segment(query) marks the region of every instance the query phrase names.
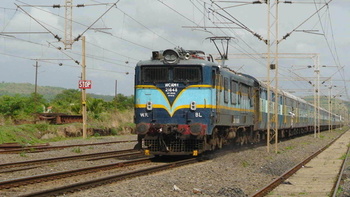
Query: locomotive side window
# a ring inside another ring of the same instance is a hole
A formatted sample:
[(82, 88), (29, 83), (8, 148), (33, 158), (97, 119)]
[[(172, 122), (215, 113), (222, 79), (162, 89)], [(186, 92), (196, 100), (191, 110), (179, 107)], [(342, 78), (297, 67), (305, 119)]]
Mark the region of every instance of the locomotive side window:
[(236, 82), (232, 80), (231, 83), (231, 104), (235, 104), (233, 105), (237, 104), (237, 96), (236, 98), (237, 92), (237, 84), (238, 86), (237, 82)]
[(228, 95), (229, 81), (229, 80), (226, 76), (224, 79), (224, 102), (227, 103), (228, 103), (229, 100)]
[(198, 67), (174, 67), (174, 74), (173, 78), (174, 82), (200, 82), (201, 80), (201, 69)]
[(214, 70), (212, 70), (212, 87), (215, 88), (216, 84), (215, 75), (216, 77), (216, 71)]
[(143, 67), (141, 71), (141, 81), (144, 82), (164, 82), (169, 81), (169, 69), (166, 67)]

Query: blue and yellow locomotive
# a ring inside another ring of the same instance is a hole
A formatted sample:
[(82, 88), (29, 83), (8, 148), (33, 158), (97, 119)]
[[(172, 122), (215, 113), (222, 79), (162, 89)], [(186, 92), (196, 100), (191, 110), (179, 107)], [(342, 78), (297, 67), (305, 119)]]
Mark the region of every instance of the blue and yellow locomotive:
[[(254, 143), (266, 138), (267, 117), (268, 110), (266, 85), (249, 75), (238, 73), (226, 67), (219, 66), (210, 55), (206, 56), (203, 51), (191, 50), (185, 50), (180, 48), (161, 51), (153, 51), (151, 60), (140, 61), (135, 68), (135, 117), (136, 131), (138, 135), (139, 147), (145, 148), (145, 154), (164, 155), (197, 155), (205, 151), (220, 148), (229, 140), (242, 144)], [(312, 130), (314, 121), (310, 113), (314, 110), (312, 105), (283, 91), (279, 91), (278, 96), (279, 100), (278, 111), (280, 135), (287, 136)], [(274, 99), (276, 95), (272, 94), (270, 98)]]

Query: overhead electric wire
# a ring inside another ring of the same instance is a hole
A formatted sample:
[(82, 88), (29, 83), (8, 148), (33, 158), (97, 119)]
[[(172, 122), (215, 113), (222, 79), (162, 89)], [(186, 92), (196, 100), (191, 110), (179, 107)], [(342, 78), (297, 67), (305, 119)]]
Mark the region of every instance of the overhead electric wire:
[[(266, 64), (264, 61), (263, 63), (260, 57), (259, 59), (252, 55), (250, 55), (248, 51), (243, 48), (239, 45), (238, 45), (241, 49), (241, 50), (239, 49), (235, 46), (232, 47), (236, 48), (239, 51), (243, 52), (243, 53), (243, 54), (247, 54), (248, 58), (249, 56), (250, 58), (255, 60), (255, 61), (263, 66), (266, 66)], [(241, 37), (237, 34), (236, 34), (234, 30), (230, 28), (228, 28), (229, 30), (230, 31), (236, 35), (237, 37), (238, 38), (247, 46), (253, 51), (256, 52), (257, 55), (259, 53), (252, 47), (247, 43), (246, 43), (244, 39), (240, 38)], [(279, 70), (279, 75), (283, 75), (282, 71), (286, 69), (284, 69), (282, 68), (280, 72)], [(216, 17), (217, 20), (221, 20), (220, 19)], [(222, 29), (221, 31), (224, 33)], [(215, 25), (212, 21), (211, 22)], [(295, 85), (299, 86), (296, 84), (295, 84)], [(231, 46), (233, 45), (229, 45)], [(246, 51), (244, 52), (242, 51)]]
[[(111, 50), (105, 49), (99, 46), (89, 42), (87, 42), (95, 46), (103, 49), (112, 52), (121, 56), (123, 56), (129, 59), (133, 59), (137, 61), (139, 60), (132, 57), (129, 57), (116, 52), (114, 52)], [(53, 13), (46, 10), (41, 9), (36, 7), (33, 8), (35, 8), (48, 13), (59, 17), (63, 18), (65, 18), (61, 16)], [(51, 27), (57, 30), (58, 31), (64, 32), (62, 31), (64, 30), (61, 30), (53, 26), (42, 21), (40, 21), (41, 23)], [(77, 22), (73, 20), (73, 22), (74, 22), (83, 26), (84, 26), (88, 27), (87, 26), (81, 23)], [(24, 2), (18, 1), (22, 3)], [(33, 7), (32, 5), (31, 7)]]
[[(162, 1), (162, 2), (159, 0), (157, 0), (161, 3), (165, 5), (169, 8), (173, 10), (178, 14), (179, 14), (183, 17), (195, 24), (197, 24), (197, 23), (193, 21), (175, 9), (172, 8), (167, 5)], [(155, 34), (156, 33), (141, 23), (137, 21), (137, 20), (130, 16), (130, 18), (140, 25), (147, 29), (149, 31)], [(242, 50), (247, 51), (239, 44), (233, 46), (236, 48), (236, 46), (242, 48)], [(162, 38), (165, 40), (170, 43), (174, 45), (175, 44), (171, 41), (165, 38)], [(251, 46), (245, 42), (243, 39), (239, 38), (244, 43), (249, 47)], [(115, 36), (113, 35), (110, 36), (115, 37), (116, 37), (116, 38), (124, 40), (124, 38), (119, 38)], [(98, 58), (100, 57), (97, 57), (96, 60), (101, 61)], [(233, 32), (235, 31), (231, 29), (229, 31)], [(89, 43), (93, 45), (95, 44), (91, 43)], [(98, 46), (100, 45), (96, 45), (94, 46)], [(119, 8), (116, 9), (120, 10)], [(193, 3), (192, 0), (191, 2)], [(197, 7), (196, 8), (199, 10)], [(134, 43), (137, 44), (139, 43)], [(107, 50), (109, 49), (104, 49)], [(213, 22), (212, 20), (211, 22)], [(157, 33), (156, 35), (158, 35)], [(131, 44), (133, 44), (132, 42)], [(232, 46), (231, 44), (230, 46)], [(94, 56), (93, 54), (92, 56)], [(261, 64), (263, 64), (262, 62)], [(90, 27), (91, 29), (91, 26)]]
[[(230, 42), (230, 46), (231, 46), (235, 48), (239, 51), (243, 53), (248, 54), (248, 56), (249, 56), (253, 59), (255, 59), (259, 64), (259, 62), (260, 60), (256, 58), (253, 56), (249, 55), (249, 52), (245, 49), (239, 45), (232, 45)], [(258, 53), (255, 49), (250, 46), (246, 41), (245, 43), (245, 40), (240, 37), (233, 29), (228, 27), (229, 31), (230, 31), (236, 36), (235, 38), (239, 39), (249, 48), (253, 51), (257, 53)], [(205, 16), (205, 14), (196, 6), (195, 6), (197, 9), (198, 10)], [(211, 21), (212, 24), (213, 23), (216, 27), (217, 25), (212, 21), (210, 19), (209, 17), (209, 21)], [(227, 36), (229, 36), (222, 30), (220, 30), (221, 32)], [(215, 16), (217, 20), (221, 20), (219, 18)], [(237, 48), (237, 46), (241, 48), (242, 49)], [(190, 2), (194, 5), (192, 1)], [(264, 63), (260, 62), (262, 64)], [(203, 0), (202, 2), (204, 3)]]
[[(19, 9), (12, 9), (15, 10), (14, 14), (13, 14), (11, 18), (10, 16), (10, 20), (3, 26), (2, 31), (4, 31), (9, 24), (12, 19), (13, 19), (16, 14), (18, 10)], [(5, 17), (4, 16), (4, 18), (5, 18)]]
[[(329, 7), (328, 6), (327, 10), (330, 26), (331, 33), (334, 49), (334, 53), (328, 39), (326, 35), (326, 32), (323, 26), (321, 18), (318, 13), (320, 23), (323, 33), (323, 35), (327, 44), (329, 50), (332, 56), (334, 62), (337, 66), (338, 71), (344, 82), (345, 88), (347, 87), (346, 85), (344, 73), (341, 71), (344, 70), (341, 65), (335, 42), (334, 35), (333, 27), (331, 18), (330, 13)], [(350, 99), (348, 93), (347, 92), (347, 97), (349, 101)], [(315, 8), (317, 9), (317, 6), (315, 0), (314, 0), (315, 4)], [(334, 75), (333, 73), (332, 77)], [(326, 1), (325, 2), (327, 5)]]
[[(22, 42), (26, 42), (32, 44), (38, 45), (42, 47), (48, 48), (52, 48), (53, 47), (56, 49), (60, 48), (56, 46), (55, 46), (51, 43), (48, 44), (50, 45), (44, 45), (44, 44), (31, 41), (30, 41), (23, 39), (15, 37), (10, 37), (7, 39), (13, 39), (18, 40)], [(126, 68), (131, 68), (130, 66), (126, 66), (122, 64), (117, 64), (117, 63), (105, 60), (107, 58), (101, 57), (97, 57), (99, 56), (87, 54), (87, 57), (103, 62), (109, 63), (112, 64), (119, 66), (128, 67)], [(76, 59), (71, 56), (67, 54), (70, 53), (81, 56), (81, 53), (79, 53), (71, 51), (62, 52), (65, 54), (65, 55), (70, 57), (70, 59), (77, 63), (80, 61), (74, 60)], [(21, 59), (34, 59), (32, 58), (24, 58), (24, 57)], [(120, 62), (124, 62), (126, 61), (119, 60)], [(21, 57), (19, 56), (13, 55), (15, 56), (13, 57)], [(117, 61), (118, 60), (113, 60), (113, 61)], [(62, 50), (60, 49), (59, 49), (60, 51)]]
[[(225, 10), (223, 10), (226, 14), (233, 18), (233, 20), (224, 15), (217, 12), (213, 10), (212, 11), (216, 13), (222, 17), (237, 25), (243, 29), (249, 32), (253, 35), (257, 37), (259, 40), (263, 40), (261, 36), (262, 35), (260, 35), (256, 33), (246, 26), (233, 16)], [(220, 6), (215, 3), (214, 3), (216, 6), (222, 9)]]
[(56, 35), (51, 31), (43, 25), (36, 19), (33, 17), (23, 9), (19, 6), (16, 4), (14, 5), (18, 6), (16, 7), (20, 9), (31, 18), (35, 21), (47, 31), (55, 37), (53, 38), (56, 38), (59, 42), (61, 39), (56, 33)]
[(291, 31), (289, 32), (284, 36), (283, 37), (282, 39), (278, 41), (278, 43), (283, 42), (281, 41), (286, 40), (287, 36), (288, 37), (298, 29), (300, 28), (298, 27), (300, 27), (308, 21), (321, 10), (325, 7), (328, 6), (329, 3), (333, 1), (334, 0), (329, 0), (327, 3), (317, 10), (310, 16), (306, 19), (304, 21)]
[[(325, 29), (323, 25), (322, 20), (318, 11), (317, 13), (319, 20), (320, 25), (323, 32), (323, 36), (329, 49), (333, 59), (336, 64), (339, 65), (339, 56), (337, 59), (337, 61), (335, 55), (337, 55), (338, 56), (336, 50), (335, 51), (336, 54), (334, 54), (333, 50), (332, 50), (328, 39), (326, 35)], [(316, 3), (315, 6), (316, 10), (318, 9)]]
[[(111, 36), (118, 39), (122, 40), (131, 44), (133, 44), (140, 47), (147, 49), (152, 50), (152, 49), (146, 46), (141, 45), (135, 42), (128, 40), (124, 38), (119, 37), (112, 34), (109, 35)], [(65, 19), (65, 17), (59, 15), (37, 7), (32, 7), (35, 8), (44, 12), (49, 13), (51, 14), (59, 17)], [(74, 20), (71, 21), (75, 23), (76, 24), (78, 24), (85, 27), (89, 27), (89, 26), (82, 23), (78, 22)], [(94, 29), (96, 31), (101, 32), (100, 30)], [(20, 2), (24, 4), (26, 3), (22, 2), (18, 0)], [(28, 5), (30, 4), (25, 4), (27, 5)], [(104, 33), (103, 30), (102, 32)], [(62, 31), (61, 29), (60, 31)]]
[(88, 27), (87, 29), (82, 32), (82, 33), (77, 36), (78, 37), (74, 39), (74, 41), (78, 41), (81, 36), (85, 34), (84, 33), (88, 30), (98, 21), (116, 5), (120, 0), (119, 0), (116, 2), (108, 9), (98, 18), (89, 26)]
[[(12, 57), (21, 59), (30, 60), (36, 59), (37, 58), (32, 58), (16, 55), (0, 52), (0, 55), (3, 55)], [(100, 69), (88, 67), (85, 69), (91, 70), (95, 70), (108, 72), (121, 73), (125, 73), (127, 72), (116, 71), (112, 70)], [(52, 64), (58, 64), (51, 61), (47, 60), (42, 60), (38, 59), (38, 61)], [(80, 67), (80, 65), (74, 65), (64, 64), (64, 66), (69, 67), (81, 68)]]
[[(239, 45), (237, 46), (241, 48), (242, 49), (239, 49), (235, 46), (232, 47), (236, 48), (239, 51), (243, 52), (243, 53), (243, 54), (247, 54), (247, 56), (254, 60), (258, 63), (262, 65), (262, 66), (266, 66), (266, 63), (264, 62), (260, 59), (264, 57), (257, 58), (249, 53), (248, 51)], [(247, 46), (253, 51), (257, 54), (259, 53), (252, 47), (247, 43), (246, 44), (245, 40), (240, 37), (232, 28), (228, 28), (229, 30), (230, 31)], [(285, 70), (284, 68), (281, 68), (279, 72), (279, 75), (285, 76), (284, 75), (282, 71), (286, 71)], [(297, 86), (299, 87), (301, 85), (296, 84), (295, 82), (291, 81), (293, 83)], [(227, 35), (223, 30), (219, 30), (222, 32), (226, 35)], [(215, 16), (217, 20), (221, 21), (220, 20), (219, 18)], [(214, 22), (210, 21), (214, 24), (215, 26)], [(199, 10), (198, 7), (197, 9)], [(229, 45), (232, 46), (231, 44)], [(246, 51), (244, 52), (242, 51)]]
[(125, 12), (119, 8), (117, 6), (116, 9), (117, 9), (121, 12), (126, 16), (127, 16), (138, 24), (140, 25), (154, 34), (158, 36), (164, 40), (175, 46), (177, 46), (177, 44), (176, 44), (168, 39), (167, 39), (164, 37), (155, 32), (146, 26), (142, 24), (142, 23), (138, 21), (130, 15)]

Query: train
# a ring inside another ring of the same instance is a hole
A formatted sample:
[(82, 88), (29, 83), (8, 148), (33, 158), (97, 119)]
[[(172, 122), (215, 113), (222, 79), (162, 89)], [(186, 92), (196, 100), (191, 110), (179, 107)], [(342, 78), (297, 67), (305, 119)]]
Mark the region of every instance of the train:
[[(220, 149), (225, 144), (230, 142), (240, 144), (256, 143), (267, 139), (268, 113), (271, 119), (270, 124), (271, 128), (277, 127), (274, 120), (276, 111), (278, 116), (278, 135), (282, 138), (309, 132), (313, 132), (315, 128), (314, 105), (300, 98), (282, 90), (277, 91), (277, 97), (274, 91), (268, 91), (268, 85), (247, 74), (237, 72), (216, 62), (211, 55), (206, 55), (202, 50), (186, 50), (178, 48), (152, 52), (151, 59), (138, 62), (135, 68), (134, 109), (134, 121), (136, 126), (135, 131), (138, 137), (138, 148), (142, 149), (146, 155), (199, 155), (206, 151)], [(328, 129), (330, 122), (333, 127), (339, 127), (342, 123), (341, 116), (329, 112), (321, 107), (320, 112), (320, 130)], [(276, 96), (278, 99), (278, 109), (274, 110)], [(270, 104), (268, 104), (268, 92), (270, 92)], [(276, 132), (272, 129), (270, 133)]]

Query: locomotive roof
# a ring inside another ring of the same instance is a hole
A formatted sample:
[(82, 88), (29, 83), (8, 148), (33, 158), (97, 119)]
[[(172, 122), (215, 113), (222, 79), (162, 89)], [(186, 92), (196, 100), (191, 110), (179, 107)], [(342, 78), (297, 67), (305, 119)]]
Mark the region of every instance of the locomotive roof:
[(165, 63), (161, 60), (143, 60), (138, 62), (137, 65), (138, 66), (149, 65), (153, 65), (157, 66), (161, 65), (168, 66), (175, 66), (182, 65), (180, 66), (187, 65), (193, 65), (210, 66), (216, 66), (218, 65), (214, 62), (212, 62), (200, 59), (190, 59), (186, 60), (181, 60), (176, 64), (163, 64)]

